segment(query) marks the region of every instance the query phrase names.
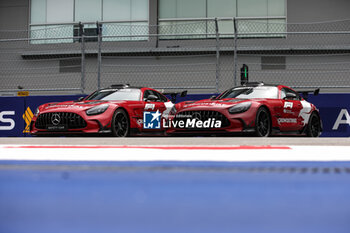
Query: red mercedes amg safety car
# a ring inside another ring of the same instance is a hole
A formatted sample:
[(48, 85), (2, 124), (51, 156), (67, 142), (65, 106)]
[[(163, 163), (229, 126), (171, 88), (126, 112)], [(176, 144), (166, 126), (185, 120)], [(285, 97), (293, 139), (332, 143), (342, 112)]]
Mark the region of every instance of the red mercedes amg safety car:
[[(144, 127), (143, 120), (145, 112), (152, 113), (151, 117), (157, 118), (161, 115), (167, 115), (170, 111), (174, 104), (166, 97), (161, 93), (153, 89), (144, 87), (132, 87), (128, 85), (113, 85), (109, 88), (99, 90), (81, 100), (56, 103), (49, 103), (39, 106), (35, 113), (30, 126), (30, 131), (32, 135), (65, 135), (90, 133), (109, 133), (117, 137), (122, 137), (135, 134), (145, 134), (149, 133), (156, 134), (164, 134), (164, 130), (162, 127)], [(179, 93), (168, 93), (174, 98)], [(151, 118), (149, 126), (154, 126)], [(183, 97), (186, 94), (182, 93)]]
[[(197, 101), (187, 101), (176, 104), (171, 111), (171, 116), (167, 121), (168, 128), (167, 134), (193, 134), (197, 135), (204, 134), (224, 134), (240, 132), (253, 133), (257, 136), (262, 137), (266, 137), (275, 134), (291, 134), (306, 135), (312, 137), (318, 137), (322, 130), (322, 125), (319, 112), (315, 106), (307, 101), (299, 95), (300, 94), (287, 86), (279, 85), (266, 85), (263, 83), (247, 83), (245, 85), (229, 89), (217, 97), (209, 99)], [(319, 94), (317, 89), (313, 94)], [(304, 96), (308, 93), (304, 91)]]

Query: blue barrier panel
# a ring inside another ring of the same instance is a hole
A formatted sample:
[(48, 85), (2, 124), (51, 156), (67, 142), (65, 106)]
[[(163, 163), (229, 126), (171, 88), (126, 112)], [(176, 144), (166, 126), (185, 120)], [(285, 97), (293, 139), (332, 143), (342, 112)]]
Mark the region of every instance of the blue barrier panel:
[(24, 121), (23, 117), (25, 105), (25, 99), (22, 97), (0, 97), (0, 137), (15, 136), (23, 136), (23, 132), (25, 124)]
[[(40, 96), (18, 97), (0, 97), (0, 113), (2, 114), (0, 120), (0, 136), (28, 136), (28, 120), (30, 121), (30, 117), (39, 105), (50, 102), (59, 102), (77, 99), (84, 95), (71, 95), (67, 96)], [(309, 95), (309, 101), (317, 106), (320, 111), (322, 122), (323, 122), (324, 130), (322, 134), (323, 137), (350, 137), (350, 94), (320, 94), (317, 96)], [(213, 94), (190, 94), (185, 97), (178, 97), (177, 102), (189, 100), (198, 100), (210, 98)], [(15, 127), (12, 129), (13, 123), (11, 119), (15, 122)], [(15, 115), (11, 115), (14, 111)], [(5, 113), (11, 113), (6, 115)]]
[(350, 115), (349, 117), (350, 109), (350, 94), (320, 94), (317, 96), (310, 95), (308, 101), (314, 104), (319, 109), (321, 117), (323, 124), (323, 130), (322, 137), (350, 137)]
[[(176, 99), (176, 103), (185, 101), (194, 100), (199, 100), (208, 99), (215, 94), (189, 94), (184, 97), (179, 97)], [(216, 95), (217, 97), (217, 94)], [(168, 97), (169, 99), (169, 96)]]

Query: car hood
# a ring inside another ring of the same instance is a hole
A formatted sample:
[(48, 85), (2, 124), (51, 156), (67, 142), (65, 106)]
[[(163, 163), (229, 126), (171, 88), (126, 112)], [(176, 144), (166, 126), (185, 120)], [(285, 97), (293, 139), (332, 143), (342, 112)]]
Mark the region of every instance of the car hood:
[(227, 99), (214, 100), (208, 99), (197, 101), (186, 101), (179, 104), (181, 105), (178, 105), (179, 109), (188, 109), (192, 108), (196, 109), (207, 108), (215, 107), (213, 108), (227, 108), (243, 102), (251, 101), (252, 100), (242, 99), (229, 98)]
[(75, 109), (86, 110), (92, 108), (92, 107), (107, 103), (109, 103), (107, 101), (91, 100), (87, 101), (80, 101), (78, 102), (74, 101), (70, 101), (55, 103), (49, 103), (41, 106), (40, 110), (43, 111), (57, 111), (61, 110), (66, 111), (69, 109)]

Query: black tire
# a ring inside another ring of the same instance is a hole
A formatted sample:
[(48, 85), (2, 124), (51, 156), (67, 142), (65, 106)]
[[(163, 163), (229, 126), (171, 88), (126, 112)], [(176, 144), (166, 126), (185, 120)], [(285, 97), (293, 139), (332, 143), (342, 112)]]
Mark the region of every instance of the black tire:
[(321, 123), (320, 118), (317, 113), (312, 113), (309, 119), (309, 121), (307, 127), (306, 133), (308, 137), (319, 137), (321, 133)]
[(260, 137), (269, 137), (271, 132), (271, 118), (269, 113), (266, 108), (262, 107), (260, 107), (257, 112), (256, 116), (255, 125), (255, 136)]
[(129, 136), (130, 130), (130, 124), (128, 115), (125, 111), (121, 109), (117, 109), (114, 114), (113, 116), (112, 123), (112, 136), (117, 137), (125, 137)]

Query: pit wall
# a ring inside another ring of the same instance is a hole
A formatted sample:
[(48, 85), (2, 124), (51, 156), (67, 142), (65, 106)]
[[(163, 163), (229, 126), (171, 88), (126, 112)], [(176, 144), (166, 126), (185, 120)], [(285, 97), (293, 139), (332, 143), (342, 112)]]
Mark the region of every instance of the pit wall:
[[(0, 137), (29, 137), (29, 123), (37, 107), (42, 104), (50, 102), (59, 102), (71, 100), (76, 100), (84, 95), (71, 95), (67, 96), (39, 96), (17, 97), (0, 97)], [(350, 94), (320, 94), (317, 96), (310, 95), (308, 101), (316, 105), (320, 112), (323, 125), (323, 130), (322, 137), (350, 137)], [(213, 94), (190, 94), (183, 98), (178, 98), (177, 102), (188, 100), (197, 100), (210, 98)]]

